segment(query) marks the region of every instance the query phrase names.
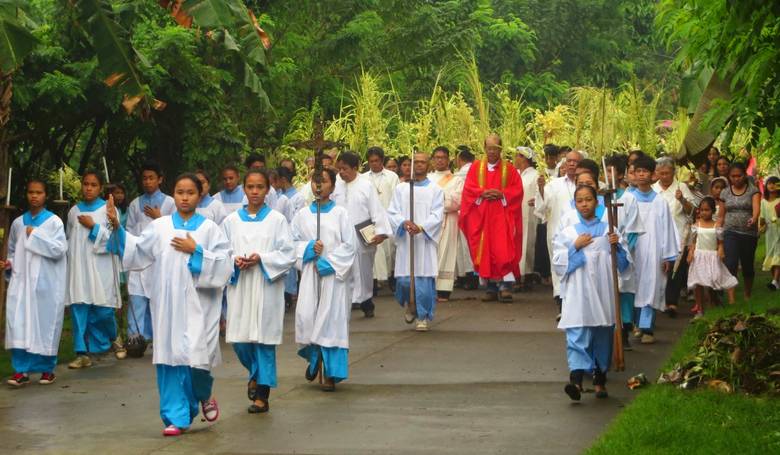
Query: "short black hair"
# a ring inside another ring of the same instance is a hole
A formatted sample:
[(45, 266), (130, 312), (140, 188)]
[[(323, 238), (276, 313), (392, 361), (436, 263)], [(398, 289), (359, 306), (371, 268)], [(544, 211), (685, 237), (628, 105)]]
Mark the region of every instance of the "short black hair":
[(560, 152), (560, 148), (554, 144), (549, 143), (543, 146), (543, 150), (545, 157), (551, 157), (555, 155), (556, 159)]
[(240, 176), (240, 172), (237, 166), (230, 164), (225, 166), (224, 166), (220, 174), (222, 174), (226, 171), (230, 171), (234, 172), (238, 175)]
[(558, 153), (560, 154), (563, 153), (567, 153), (573, 150), (572, 147), (565, 145), (564, 146), (560, 146), (558, 149)]
[(32, 178), (26, 181), (25, 188), (27, 190), (29, 190), (30, 185), (36, 183), (41, 184), (47, 197), (49, 193), (48, 189), (48, 185), (43, 179), (37, 178)]
[(266, 187), (270, 187), (270, 182), (268, 174), (265, 169), (259, 169), (253, 168), (246, 171), (243, 180), (243, 184), (246, 185), (246, 182), (249, 176), (254, 175), (260, 175), (263, 177)]
[(383, 161), (384, 165), (387, 165), (388, 162), (392, 160), (396, 161), (396, 165), (397, 163), (397, 159), (391, 156), (386, 156), (384, 160)]
[(628, 153), (627, 162), (631, 163), (632, 161), (646, 155), (640, 150), (634, 149), (636, 150), (632, 150)]
[(716, 211), (716, 204), (715, 199), (709, 196), (706, 196), (700, 201), (698, 206), (701, 207), (701, 205), (706, 203), (714, 213), (715, 209)]
[(381, 147), (377, 146), (373, 146), (368, 148), (366, 156), (369, 158), (373, 156), (376, 156), (380, 158), (384, 162), (385, 157), (385, 153), (383, 149)]
[(744, 163), (740, 162), (732, 162), (729, 168), (729, 174), (732, 170), (736, 169), (741, 170), (743, 174), (747, 174), (747, 169)]
[(475, 156), (467, 145), (459, 145), (457, 148), (458, 153), (457, 155), (459, 159), (465, 162), (471, 163), (475, 160)]
[(145, 161), (142, 165), (141, 169), (141, 173), (146, 171), (150, 171), (154, 172), (159, 177), (163, 176), (162, 168), (157, 162), (149, 160), (150, 161)]
[(174, 188), (179, 181), (186, 180), (191, 180), (195, 185), (199, 196), (203, 191), (203, 187), (201, 182), (198, 178), (196, 174), (189, 172), (180, 174), (175, 180), (174, 183)]
[(431, 156), (435, 155), (438, 152), (444, 152), (447, 156), (449, 159), (450, 153), (450, 152), (448, 148), (445, 146), (441, 145), (434, 148)]
[(258, 162), (258, 161), (264, 164), (265, 166), (266, 162), (266, 159), (264, 155), (256, 153), (250, 153), (245, 160), (245, 167), (249, 168), (254, 162)]
[(83, 183), (84, 178), (89, 175), (93, 175), (98, 181), (100, 186), (102, 187), (104, 183), (104, 182), (103, 178), (101, 174), (94, 170), (88, 170), (83, 173), (81, 179)]
[(779, 178), (775, 176), (771, 176), (767, 178), (767, 179), (764, 183), (764, 189), (765, 187), (764, 196), (765, 200), (769, 200), (771, 193), (768, 188), (769, 184), (773, 184), (777, 185), (780, 184), (780, 178)]
[(650, 157), (645, 155), (643, 153), (637, 157), (633, 164), (635, 170), (639, 169), (643, 169), (651, 172), (655, 172), (656, 164), (655, 160)]
[(285, 179), (289, 182), (292, 183), (294, 175), (294, 173), (288, 168), (284, 166), (279, 166), (276, 170), (276, 172), (279, 178), (281, 178)]
[(600, 173), (598, 164), (594, 161), (590, 159), (583, 159), (577, 164), (577, 168), (581, 168), (586, 169), (591, 173), (596, 181), (598, 180)]
[(597, 193), (596, 189), (591, 186), (587, 185), (578, 185), (576, 188), (574, 194), (576, 198), (577, 191), (578, 192), (584, 189), (588, 190), (594, 198), (595, 200), (597, 197)]
[(353, 168), (358, 168), (360, 163), (360, 159), (358, 155), (351, 151), (345, 151), (338, 156), (337, 162), (339, 161), (344, 163)]
[(210, 184), (211, 182), (210, 178), (208, 174), (205, 170), (201, 169), (197, 169), (194, 173), (197, 175), (202, 175), (206, 181)]
[(619, 175), (625, 175), (626, 170), (628, 164), (626, 155), (618, 154), (614, 154), (607, 158), (606, 163), (608, 166), (612, 166), (616, 171)]

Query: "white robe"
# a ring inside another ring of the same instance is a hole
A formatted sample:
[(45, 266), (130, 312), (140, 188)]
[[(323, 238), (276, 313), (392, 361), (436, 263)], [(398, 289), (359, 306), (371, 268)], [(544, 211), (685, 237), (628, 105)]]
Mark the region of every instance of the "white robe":
[[(391, 231), (385, 211), (381, 204), (376, 190), (369, 180), (359, 174), (354, 180), (348, 183), (343, 181), (337, 182), (331, 198), (337, 205), (345, 208), (348, 212), (350, 223), (354, 226), (368, 220), (372, 221), (375, 225), (375, 234), (391, 236)], [(374, 256), (376, 252), (376, 246), (367, 245), (360, 239), (356, 239), (356, 251), (351, 278), (352, 296), (352, 303), (361, 303), (372, 298), (373, 294), (373, 274)]]
[(679, 251), (682, 251), (687, 245), (687, 240), (690, 235), (690, 227), (691, 217), (685, 214), (683, 206), (676, 197), (676, 192), (679, 188), (683, 196), (683, 199), (690, 203), (695, 207), (697, 204), (697, 200), (689, 188), (685, 183), (678, 182), (676, 177), (670, 186), (664, 190), (661, 186), (660, 182), (657, 182), (652, 185), (652, 189), (662, 197), (667, 202), (678, 233), (680, 242)]
[[(121, 267), (118, 263), (114, 265), (112, 257), (106, 249), (107, 242), (111, 233), (108, 228), (105, 205), (93, 211), (82, 212), (77, 204), (71, 208), (67, 216), (68, 258), (68, 283), (65, 303), (68, 305), (76, 303), (83, 303), (114, 308), (119, 308), (122, 302), (117, 296), (117, 291), (114, 276), (122, 272)], [(91, 230), (81, 225), (78, 221), (78, 216), (84, 214), (90, 216), (95, 223), (95, 227), (98, 231), (94, 241), (89, 239)]]
[(444, 211), (444, 217), (438, 252), (438, 260), (439, 270), (436, 282), (436, 291), (452, 291), (454, 287), (460, 232), (458, 221), (462, 193), (465, 180), (448, 171), (434, 172), (428, 175), (429, 180), (442, 190), (444, 199), (443, 207)]
[(635, 302), (635, 307), (639, 308), (649, 306), (661, 311), (665, 310), (665, 291), (667, 276), (662, 270), (662, 263), (667, 259), (674, 261), (679, 251), (679, 234), (671, 216), (668, 205), (659, 194), (650, 202), (644, 202), (638, 197), (639, 214), (645, 233), (638, 238), (633, 257), (638, 281)]
[(224, 221), (221, 227), (230, 242), (233, 263), (237, 257), (248, 257), (255, 253), (261, 256), (261, 265), (243, 270), (236, 269), (237, 279), (227, 287), (227, 318), (226, 341), (230, 343), (260, 343), (268, 345), (278, 345), (282, 343), (283, 322), (285, 309), (284, 294), (284, 277), (289, 269), (295, 265), (295, 251), (288, 223), (283, 215), (266, 207), (268, 214), (260, 221), (246, 221), (241, 217), (242, 211), (233, 212)]
[(302, 209), (293, 218), (292, 229), (296, 252), (296, 266), (301, 272), (301, 276), (296, 311), (295, 341), (302, 345), (314, 344), (325, 347), (349, 348), (349, 321), (351, 310), (352, 293), (349, 286), (355, 252), (356, 234), (346, 209), (339, 206), (333, 206), (320, 214), (320, 238), (324, 247), (321, 257), (329, 262), (336, 273), (319, 277), (314, 260), (303, 263), (304, 254), (310, 242), (317, 238), (317, 226), (316, 215), (309, 206)]
[(534, 167), (530, 166), (520, 173), (524, 191), (522, 205), (523, 234), (522, 255), (519, 265), (521, 275), (526, 275), (534, 272), (535, 245), (536, 241), (536, 230), (538, 223), (538, 219), (534, 213), (534, 208), (530, 204), (531, 199), (535, 198), (537, 190), (538, 171)]
[[(554, 240), (552, 267), (557, 275), (561, 276), (561, 291), (562, 305), (561, 318), (558, 325), (559, 329), (582, 327), (611, 326), (615, 324), (615, 295), (611, 275), (611, 249), (607, 235), (593, 236), (593, 243), (579, 250), (585, 255), (585, 264), (567, 273), (570, 251), (578, 235), (575, 225), (571, 225), (559, 231)], [(627, 251), (627, 246), (621, 236), (620, 243), (624, 251)], [(609, 229), (602, 221), (602, 228), (605, 232)]]
[[(552, 243), (558, 227), (560, 223), (561, 218), (570, 207), (570, 202), (574, 196), (574, 192), (576, 188), (574, 182), (564, 175), (550, 181), (544, 186), (544, 197), (538, 191), (538, 186), (535, 196), (535, 202), (534, 213), (540, 221), (547, 223), (547, 244), (551, 262), (552, 264), (553, 247)], [(552, 274), (553, 290), (554, 296), (560, 296), (560, 277), (554, 273)]]
[[(144, 214), (144, 208), (141, 204), (141, 200), (143, 196), (139, 196), (131, 202), (128, 208), (127, 215), (126, 229), (128, 233), (137, 236), (141, 235), (144, 229), (154, 220)], [(129, 272), (127, 280), (128, 294), (133, 295), (148, 297), (151, 295), (145, 290), (145, 284), (148, 277), (148, 272)], [(175, 210), (175, 203), (172, 197), (164, 195), (163, 201), (159, 208), (162, 216), (171, 215)]]
[[(153, 363), (174, 366), (187, 366), (208, 370), (221, 362), (219, 347), (219, 322), (221, 310), (222, 290), (227, 283), (233, 271), (231, 259), (230, 245), (222, 230), (210, 220), (206, 219), (193, 231), (174, 228), (173, 214), (156, 219), (138, 237), (127, 232), (122, 265), (128, 270), (145, 270), (151, 278), (144, 283), (149, 285), (154, 341)], [(185, 238), (188, 233), (203, 250), (202, 268), (199, 274), (194, 275), (187, 266), (193, 255), (176, 251), (170, 244), (174, 237)]]
[[(381, 172), (377, 173), (370, 170), (362, 175), (370, 181), (377, 191), (378, 197), (382, 207), (386, 210), (389, 206), (392, 199), (395, 188), (399, 182), (397, 174), (384, 168)], [(384, 281), (388, 279), (394, 263), (394, 250), (393, 239), (390, 237), (378, 246), (374, 260), (374, 278), (380, 281)]]
[(228, 214), (229, 213), (221, 201), (213, 197), (212, 197), (207, 205), (203, 207), (199, 206), (196, 208), (196, 212), (200, 214), (214, 222), (218, 225), (221, 224)]
[[(457, 254), (456, 259), (456, 272), (457, 276), (461, 277), (474, 272), (474, 270), (469, 248), (468, 243), (463, 232), (459, 229)], [(466, 163), (456, 172), (456, 176), (465, 183), (467, 175), (472, 163)]]
[[(439, 274), (438, 259), (438, 245), (442, 230), (444, 211), (444, 193), (439, 187), (428, 180), (426, 185), (415, 185), (414, 192), (414, 223), (423, 227), (424, 233), (414, 236), (414, 271), (416, 277), (435, 277)], [(410, 184), (402, 184), (396, 188), (393, 199), (388, 210), (388, 215), (392, 229), (396, 236), (396, 254), (395, 277), (410, 277), (410, 249), (409, 234), (404, 231), (402, 227), (403, 222), (410, 219)]]
[(67, 271), (66, 253), (67, 243), (62, 221), (55, 215), (51, 215), (27, 237), (23, 217), (16, 218), (11, 225), (8, 241), (8, 257), (12, 264), (7, 292), (6, 308), (5, 349), (22, 349), (30, 353), (48, 356), (57, 355), (63, 321)]

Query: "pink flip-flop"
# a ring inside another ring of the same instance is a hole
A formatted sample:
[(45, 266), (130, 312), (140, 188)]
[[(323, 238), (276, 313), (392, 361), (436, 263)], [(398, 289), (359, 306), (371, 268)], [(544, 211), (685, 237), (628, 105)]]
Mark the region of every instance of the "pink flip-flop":
[(201, 402), (203, 417), (209, 422), (213, 422), (217, 420), (219, 416), (219, 410), (217, 402), (214, 398), (209, 399), (209, 400)]

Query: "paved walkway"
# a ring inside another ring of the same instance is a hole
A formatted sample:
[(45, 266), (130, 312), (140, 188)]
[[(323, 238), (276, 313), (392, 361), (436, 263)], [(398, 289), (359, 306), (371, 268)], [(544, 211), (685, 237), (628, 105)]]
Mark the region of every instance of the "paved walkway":
[(515, 294), (515, 304), (481, 303), (477, 292), (456, 291), (457, 300), (439, 305), (436, 323), (430, 333), (415, 333), (403, 322), (401, 309), (386, 295), (377, 299), (377, 317), (368, 321), (355, 311), (351, 325), (350, 378), (333, 393), (324, 393), (303, 378), (305, 363), (295, 355), (291, 314), (286, 318), (285, 343), (278, 351), (279, 387), (271, 393), (271, 413), (253, 416), (246, 413), (246, 374), (229, 346), (223, 345), (224, 363), (216, 371), (215, 394), (220, 403), (221, 417), (213, 427), (196, 418), (191, 431), (178, 439), (162, 438), (155, 378), (150, 356), (120, 362), (108, 357), (89, 370), (69, 371), (60, 367), (57, 384), (44, 387), (35, 383), (20, 390), (0, 389), (0, 453), (97, 453), (114, 455), (128, 453), (295, 453), (299, 454), (494, 453), (579, 453), (588, 446), (635, 393), (624, 387), (626, 377), (642, 371), (652, 378), (688, 319), (658, 318), (657, 345), (635, 347), (635, 351), (626, 353), (627, 372), (609, 374), (610, 399), (596, 401), (591, 393), (575, 405), (561, 391), (568, 376), (563, 335), (556, 330), (549, 288), (540, 288), (534, 293)]

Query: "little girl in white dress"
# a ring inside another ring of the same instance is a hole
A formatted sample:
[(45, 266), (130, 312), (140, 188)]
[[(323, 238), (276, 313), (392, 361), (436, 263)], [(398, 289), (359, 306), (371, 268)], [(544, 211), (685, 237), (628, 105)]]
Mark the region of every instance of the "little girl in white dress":
[(716, 207), (714, 199), (706, 196), (699, 205), (699, 218), (697, 222), (691, 229), (692, 238), (687, 259), (690, 265), (687, 284), (689, 289), (694, 289), (695, 299), (695, 305), (692, 310), (696, 314), (695, 319), (703, 316), (703, 299), (706, 287), (715, 290), (727, 290), (729, 303), (734, 305), (735, 297), (734, 289), (738, 283), (737, 279), (729, 272), (722, 260), (724, 256), (722, 237), (722, 229), (713, 218)]

